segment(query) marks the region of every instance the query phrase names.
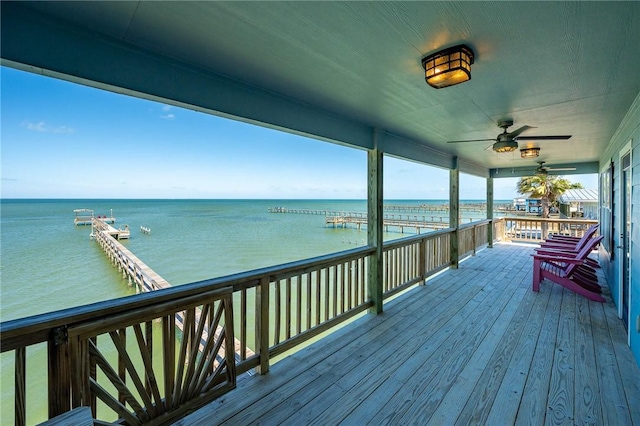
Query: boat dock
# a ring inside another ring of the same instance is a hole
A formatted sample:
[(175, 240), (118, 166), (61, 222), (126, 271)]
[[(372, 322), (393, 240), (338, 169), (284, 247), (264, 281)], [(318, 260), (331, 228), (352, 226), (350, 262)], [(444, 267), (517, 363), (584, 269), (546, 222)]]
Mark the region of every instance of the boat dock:
[(99, 218), (105, 223), (110, 224), (115, 223), (115, 218), (111, 209), (110, 216), (94, 216), (94, 211), (91, 209), (75, 209), (74, 212), (75, 216), (74, 221), (75, 226), (82, 225), (93, 225), (94, 218)]
[[(127, 279), (130, 286), (135, 285), (137, 292), (149, 292), (169, 288), (171, 284), (138, 258), (117, 240), (130, 237), (128, 227), (126, 237), (124, 231), (116, 229), (105, 222), (104, 218), (94, 217), (92, 221), (92, 236), (101, 247), (109, 259), (122, 274), (123, 279)], [(241, 353), (246, 357), (252, 357), (255, 353), (248, 348), (242, 348), (239, 340), (235, 338), (235, 357), (238, 362), (241, 358)], [(176, 327), (183, 333), (184, 313), (177, 313), (175, 319)], [(208, 331), (205, 326), (199, 349), (204, 350), (202, 343), (207, 341)], [(223, 331), (222, 326), (217, 326), (215, 332), (216, 340)], [(200, 317), (199, 309), (196, 313), (196, 318)], [(221, 349), (224, 356), (224, 345)]]
[[(93, 230), (92, 235), (96, 236), (95, 235), (96, 230), (102, 231), (119, 240), (126, 239), (130, 239), (130, 230), (127, 224), (122, 228), (116, 228), (112, 226), (107, 222), (107, 218), (94, 217), (92, 220), (92, 228)], [(111, 223), (115, 222), (115, 218), (110, 218), (114, 220)]]

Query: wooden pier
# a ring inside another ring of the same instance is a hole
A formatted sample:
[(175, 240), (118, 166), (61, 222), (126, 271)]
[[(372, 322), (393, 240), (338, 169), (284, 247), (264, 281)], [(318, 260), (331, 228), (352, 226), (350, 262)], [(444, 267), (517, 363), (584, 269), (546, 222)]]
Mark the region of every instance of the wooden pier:
[[(92, 235), (104, 251), (108, 258), (121, 273), (124, 279), (128, 279), (129, 285), (136, 285), (136, 292), (150, 292), (163, 289), (170, 288), (171, 284), (143, 262), (116, 239), (122, 239), (120, 231), (105, 223), (102, 219), (94, 218), (93, 223)], [(240, 361), (241, 355), (248, 357), (255, 355), (249, 348), (242, 348), (239, 340), (235, 338), (234, 347), (236, 361)], [(175, 320), (176, 327), (182, 332), (185, 324), (184, 312), (176, 313)], [(200, 350), (204, 351), (203, 342), (208, 342), (208, 331), (205, 325), (200, 344)], [(216, 341), (223, 331), (223, 326), (217, 326), (215, 333)], [(198, 308), (196, 315), (196, 324), (199, 320), (201, 313)], [(220, 352), (224, 357), (224, 345)]]
[[(449, 208), (448, 204), (437, 205), (431, 204), (423, 204), (421, 205), (384, 205), (383, 209), (388, 212), (409, 213), (413, 214), (422, 213), (428, 216), (429, 214), (436, 215), (449, 215)], [(310, 209), (279, 207), (268, 208), (269, 213), (305, 214), (330, 216), (347, 215), (354, 216), (366, 214), (367, 213), (342, 211), (323, 209)], [(469, 213), (477, 212), (479, 214), (486, 214), (486, 204), (482, 203), (467, 204), (459, 205), (459, 210)], [(508, 204), (502, 204), (494, 206), (494, 213), (515, 212), (514, 208)]]
[[(383, 223), (385, 232), (389, 232), (389, 227), (394, 227), (399, 228), (401, 233), (404, 233), (405, 228), (414, 229), (416, 234), (420, 234), (422, 229), (433, 230), (445, 229), (449, 227), (448, 222), (442, 221), (424, 221), (397, 219), (385, 218)], [(334, 227), (341, 227), (345, 228), (349, 225), (353, 225), (360, 231), (363, 225), (367, 225), (368, 220), (366, 216), (338, 216), (326, 216), (325, 221), (325, 225), (331, 225)]]
[[(448, 220), (442, 217), (435, 216), (431, 216), (429, 221), (427, 218), (429, 216), (423, 216), (421, 221), (419, 216), (413, 215), (407, 215), (385, 214), (383, 224), (385, 232), (389, 232), (391, 228), (399, 228), (400, 233), (404, 233), (406, 229), (415, 229), (415, 233), (420, 234), (423, 229), (431, 231), (449, 228)], [(347, 228), (349, 224), (355, 226), (357, 230), (361, 230), (363, 225), (367, 225), (368, 220), (366, 214), (362, 213), (354, 215), (338, 215), (325, 217), (325, 225), (335, 227)], [(470, 223), (477, 219), (469, 218)], [(459, 222), (462, 223), (462, 218)]]

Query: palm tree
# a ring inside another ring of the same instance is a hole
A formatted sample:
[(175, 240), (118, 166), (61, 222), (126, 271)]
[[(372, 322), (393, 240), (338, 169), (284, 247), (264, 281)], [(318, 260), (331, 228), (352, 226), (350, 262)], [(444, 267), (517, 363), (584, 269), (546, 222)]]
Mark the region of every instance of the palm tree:
[(557, 206), (559, 197), (565, 192), (570, 189), (582, 189), (583, 185), (579, 183), (574, 183), (560, 176), (539, 175), (523, 177), (518, 181), (517, 188), (518, 193), (523, 194), (531, 193), (532, 196), (541, 198), (543, 211), (541, 216), (548, 219), (551, 206)]

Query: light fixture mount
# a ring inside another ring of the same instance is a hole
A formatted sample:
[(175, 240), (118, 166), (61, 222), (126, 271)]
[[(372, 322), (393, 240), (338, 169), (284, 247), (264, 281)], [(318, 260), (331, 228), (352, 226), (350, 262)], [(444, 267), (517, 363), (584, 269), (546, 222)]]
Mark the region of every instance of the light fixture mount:
[(471, 79), (471, 66), (474, 62), (474, 53), (467, 45), (462, 44), (456, 46), (450, 47), (429, 55), (422, 59), (422, 65), (425, 71), (425, 81), (431, 86), (438, 89), (462, 83)]
[(539, 156), (540, 148), (536, 147), (532, 147), (534, 148), (528, 148), (522, 149), (520, 150), (521, 154), (521, 158), (529, 159), (532, 158), (536, 158)]

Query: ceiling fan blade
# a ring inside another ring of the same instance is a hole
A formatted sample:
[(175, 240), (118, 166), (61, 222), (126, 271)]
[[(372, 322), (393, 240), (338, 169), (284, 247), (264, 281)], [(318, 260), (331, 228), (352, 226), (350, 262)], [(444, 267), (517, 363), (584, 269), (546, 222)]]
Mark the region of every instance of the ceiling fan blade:
[(485, 139), (467, 140), (448, 141), (445, 143), (461, 143), (470, 142), (489, 141), (495, 141), (495, 138), (490, 138), (492, 139)]
[(525, 131), (532, 128), (536, 128), (534, 127), (526, 125), (525, 125), (507, 134), (512, 138), (514, 138), (516, 137)]
[(517, 140), (565, 140), (570, 139), (572, 135), (554, 135), (552, 136), (521, 136), (517, 137)]
[(548, 171), (575, 171), (576, 169), (575, 167), (563, 168), (549, 168), (545, 167), (544, 169), (545, 169)]

